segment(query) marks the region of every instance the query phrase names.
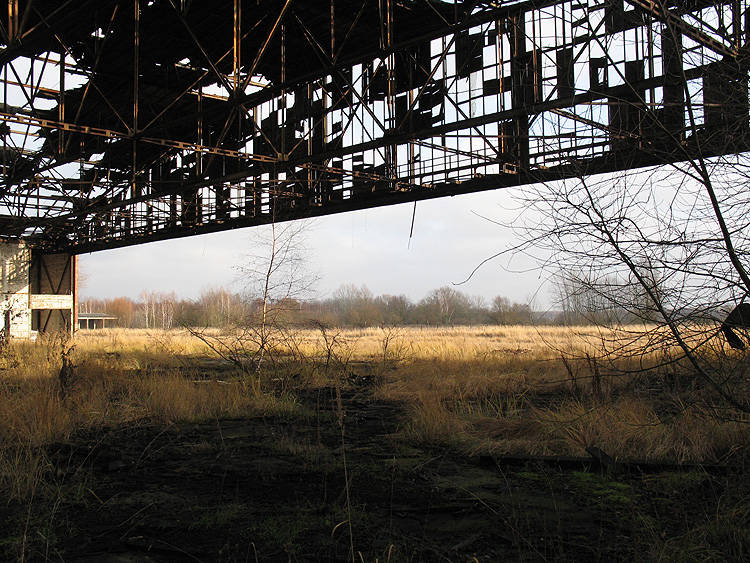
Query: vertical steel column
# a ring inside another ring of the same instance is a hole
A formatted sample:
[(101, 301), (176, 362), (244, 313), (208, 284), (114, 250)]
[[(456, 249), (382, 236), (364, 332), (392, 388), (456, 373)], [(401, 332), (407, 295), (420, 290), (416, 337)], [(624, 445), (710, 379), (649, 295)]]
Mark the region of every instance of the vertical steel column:
[[(8, 105), (8, 64), (7, 62), (2, 66), (3, 80), (3, 97), (2, 102), (6, 108)], [(8, 164), (8, 135), (2, 135), (3, 143), (2, 168), (4, 174), (7, 176), (9, 171)]]
[[(241, 0), (234, 0), (233, 20), (233, 83), (234, 91), (232, 95), (237, 124), (237, 140), (243, 139), (243, 123), (245, 118), (245, 114), (242, 107), (238, 103), (241, 96), (242, 87), (241, 72), (242, 7)], [(232, 185), (222, 185), (217, 186), (216, 193), (216, 208), (217, 218), (228, 219), (231, 213), (232, 189)], [(235, 159), (235, 166), (231, 168), (233, 172), (238, 172), (242, 166), (242, 162), (238, 159)]]
[(79, 271), (78, 256), (74, 254), (71, 258), (71, 288), (72, 300), (71, 323), (71, 335), (75, 333), (78, 329), (79, 303)]
[[(315, 177), (311, 168), (307, 166), (306, 170), (307, 186), (308, 194), (310, 194), (308, 199), (311, 204), (317, 204), (317, 200), (314, 191), (314, 177)], [(314, 128), (315, 126), (314, 119), (307, 116), (305, 118), (308, 122), (309, 131), (307, 135), (307, 141), (306, 145), (307, 149), (307, 155), (311, 156), (314, 150), (313, 146)], [(313, 88), (312, 83), (307, 83), (305, 91), (306, 99), (306, 108), (312, 108)]]
[(330, 0), (330, 44), (331, 48), (330, 55), (331, 60), (335, 62), (336, 58), (336, 53), (335, 49), (336, 45), (335, 36), (335, 0)]
[[(387, 96), (389, 116), (388, 125), (389, 129), (393, 131), (397, 125), (397, 117), (395, 113), (396, 78), (395, 74), (396, 58), (395, 53), (391, 52), (388, 57), (387, 90)], [(389, 189), (394, 189), (398, 163), (397, 154), (397, 145), (391, 144), (385, 148), (386, 155), (385, 172), (388, 182)], [(389, 52), (393, 44), (393, 27), (394, 21), (393, 0), (386, 0), (385, 47)]]
[[(203, 95), (202, 86), (199, 86), (197, 93), (197, 109), (196, 113), (197, 121), (197, 143), (200, 147), (204, 145), (203, 122)], [(199, 150), (195, 150), (196, 160), (196, 174), (198, 178), (201, 178), (203, 174), (203, 152)]]
[[(65, 59), (66, 53), (65, 49), (60, 49), (59, 76), (59, 88), (58, 111), (58, 120), (63, 124), (65, 120)], [(65, 138), (63, 129), (58, 129), (58, 152), (61, 157), (65, 149)]]
[(8, 0), (8, 44), (15, 42), (19, 33), (19, 24), (18, 17), (19, 15), (18, 0)]
[[(528, 93), (534, 85), (529, 83), (532, 78), (529, 71), (529, 63), (526, 49), (525, 12), (519, 12), (508, 17), (506, 21), (508, 27), (509, 35), (511, 66), (511, 105), (514, 110), (524, 110), (530, 101)], [(513, 118), (513, 127), (511, 145), (510, 149), (513, 156), (514, 164), (522, 170), (528, 170), (529, 164), (529, 119), (527, 113), (523, 112), (520, 116)]]
[[(132, 128), (132, 160), (131, 183), (131, 197), (137, 197), (140, 195), (138, 187), (137, 176), (137, 139), (139, 128), (139, 77), (140, 39), (140, 0), (134, 0), (134, 11), (133, 15), (134, 19), (133, 54), (133, 106), (132, 117), (133, 121)], [(126, 230), (130, 230), (131, 234), (134, 227), (133, 223), (132, 210), (128, 209), (126, 212)]]
[(732, 40), (734, 49), (739, 50), (742, 45), (742, 17), (741, 0), (733, 0), (731, 5), (732, 17)]
[(234, 24), (233, 28), (234, 32), (233, 43), (233, 70), (234, 78), (233, 78), (235, 93), (239, 93), (240, 85), (241, 47), (241, 0), (234, 0)]
[(133, 124), (132, 129), (134, 154), (133, 155), (135, 166), (135, 147), (136, 137), (138, 133), (139, 126), (138, 122), (139, 116), (139, 69), (140, 47), (140, 0), (134, 0), (134, 26), (133, 49), (133, 108), (132, 112)]
[[(286, 96), (288, 91), (283, 87), (280, 93), (279, 103), (281, 112), (280, 135), (280, 146), (281, 160), (287, 160), (287, 145), (286, 141), (287, 131), (287, 101)], [(285, 84), (287, 78), (286, 67), (286, 26), (284, 21), (280, 26), (280, 71), (281, 83)]]
[[(279, 161), (283, 162), (288, 159), (286, 138), (287, 134), (287, 103), (286, 96), (287, 92), (286, 88), (282, 88), (280, 93), (279, 106), (280, 118), (279, 131), (280, 135), (279, 144)], [(278, 195), (281, 191), (281, 182), (279, 178), (279, 172), (274, 163), (274, 176), (275, 184), (270, 185), (272, 190), (276, 192), (270, 194), (269, 199), (271, 207), (272, 220), (275, 220), (276, 215), (279, 204), (284, 204), (285, 200)], [(285, 84), (287, 76), (286, 71), (286, 26), (285, 19), (280, 19), (280, 75), (281, 83)], [(288, 182), (292, 169), (284, 169), (286, 173), (285, 177)]]
[(663, 65), (663, 104), (662, 117), (663, 133), (678, 138), (685, 138), (685, 99), (684, 74), (682, 56), (682, 37), (679, 31), (672, 26), (663, 25), (661, 32), (661, 42)]
[[(312, 203), (316, 206), (322, 206), (330, 200), (331, 186), (326, 181), (325, 174), (319, 170), (313, 170), (309, 168), (307, 172), (313, 194)], [(327, 92), (324, 86), (324, 105), (323, 128), (323, 146), (325, 151), (329, 129), (328, 108), (326, 107), (328, 95), (330, 92), (332, 100), (337, 94), (336, 79), (335, 69), (331, 77), (331, 88)], [(330, 0), (329, 9), (330, 61), (335, 63), (336, 57), (336, 19), (335, 0)], [(330, 158), (320, 163), (324, 166), (330, 165)], [(312, 97), (309, 97), (310, 107), (312, 107)], [(332, 102), (331, 107), (336, 106)], [(312, 155), (312, 145), (310, 145), (311, 149)]]

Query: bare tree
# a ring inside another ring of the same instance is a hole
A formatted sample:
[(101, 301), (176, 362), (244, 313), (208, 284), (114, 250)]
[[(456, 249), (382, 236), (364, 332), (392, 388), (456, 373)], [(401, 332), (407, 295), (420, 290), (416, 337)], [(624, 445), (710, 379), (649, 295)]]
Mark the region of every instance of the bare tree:
[(259, 230), (252, 244), (255, 250), (247, 255), (243, 263), (237, 267), (247, 295), (257, 303), (257, 308), (248, 326), (253, 334), (257, 349), (255, 360), (257, 372), (271, 347), (288, 341), (290, 336), (285, 316), (298, 300), (309, 296), (318, 278), (308, 270), (308, 251), (304, 244), (305, 233), (310, 229), (310, 223), (299, 221), (279, 225), (272, 223), (265, 231)]
[[(644, 327), (633, 339), (648, 333), (646, 351), (661, 347), (676, 352), (668, 361), (682, 361), (726, 406), (746, 412), (750, 409), (746, 359), (729, 350), (720, 332), (721, 322), (736, 304), (745, 300), (750, 292), (750, 157), (745, 151), (750, 136), (747, 94), (748, 57), (742, 52), (707, 63), (704, 49), (698, 64), (705, 65), (705, 77), (696, 81), (684, 73), (696, 51), (681, 48), (679, 29), (673, 29), (668, 16), (662, 38), (667, 73), (682, 92), (672, 91), (661, 100), (654, 90), (638, 91), (634, 85), (622, 99), (610, 98), (610, 122), (601, 124), (619, 158), (632, 158), (632, 172), (592, 176), (582, 163), (593, 155), (571, 152), (565, 165), (579, 177), (569, 180), (543, 183), (520, 189), (516, 196), (521, 217), (507, 225), (522, 242), (508, 251), (534, 256), (556, 281), (564, 307), (588, 314), (589, 321), (620, 327), (626, 322), (639, 321)], [(616, 108), (621, 122), (612, 119), (612, 107)], [(618, 344), (612, 348), (621, 354), (627, 348)], [(663, 163), (644, 168), (644, 162)]]
[(304, 245), (304, 237), (311, 224), (303, 222), (291, 222), (280, 225), (273, 223), (265, 228), (256, 230), (250, 243), (252, 250), (237, 267), (238, 281), (242, 284), (246, 302), (252, 304), (243, 316), (217, 332), (204, 328), (188, 327), (192, 334), (200, 339), (219, 356), (231, 362), (244, 372), (255, 376), (255, 387), (259, 390), (261, 369), (266, 362), (276, 363), (277, 358), (284, 354), (295, 356), (298, 352), (288, 317), (289, 309), (296, 306), (297, 300), (309, 295), (317, 278), (307, 270), (308, 252)]
[(379, 304), (370, 289), (366, 285), (358, 286), (351, 284), (342, 284), (333, 294), (329, 302), (333, 308), (342, 324), (361, 327), (376, 326), (383, 322)]
[(428, 324), (441, 325), (460, 324), (466, 321), (469, 312), (471, 308), (471, 301), (466, 295), (448, 286), (443, 286), (432, 291), (420, 301), (418, 307), (422, 314), (421, 321)]
[(143, 318), (145, 328), (153, 328), (172, 329), (174, 324), (175, 310), (177, 298), (175, 292), (166, 293), (151, 291), (143, 291), (140, 296), (142, 300)]
[(196, 303), (197, 308), (199, 312), (200, 321), (207, 326), (221, 328), (242, 323), (247, 317), (249, 311), (248, 306), (247, 299), (238, 293), (234, 293), (224, 288), (211, 288), (203, 291)]
[[(727, 404), (744, 411), (749, 410), (744, 363), (730, 353), (726, 355), (718, 340), (719, 322), (733, 304), (746, 296), (745, 267), (750, 233), (747, 229), (749, 199), (740, 169), (741, 156), (704, 160), (711, 167), (710, 184), (689, 172), (694, 163), (622, 174), (616, 177), (586, 178), (531, 187), (521, 191), (522, 204), (527, 210), (524, 222), (513, 227), (523, 242), (518, 249), (534, 255), (559, 278), (568, 307), (588, 313), (590, 321), (611, 326), (634, 320), (651, 323), (645, 330), (652, 335), (647, 341), (649, 351), (656, 347), (673, 348), (691, 366), (695, 374)], [(611, 349), (621, 352), (627, 348), (618, 344)], [(720, 173), (726, 175), (726, 181), (719, 182)]]
[(504, 325), (517, 324), (524, 325), (529, 325), (533, 323), (533, 315), (530, 305), (513, 302), (505, 296), (497, 296), (493, 299), (490, 314), (493, 321), (498, 324)]

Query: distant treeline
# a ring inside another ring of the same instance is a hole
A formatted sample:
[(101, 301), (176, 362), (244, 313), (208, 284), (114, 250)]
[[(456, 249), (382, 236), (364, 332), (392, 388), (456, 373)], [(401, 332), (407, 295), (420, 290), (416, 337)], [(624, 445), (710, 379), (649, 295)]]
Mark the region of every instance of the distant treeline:
[[(451, 287), (441, 287), (430, 292), (422, 299), (416, 302), (403, 295), (375, 295), (365, 286), (346, 285), (339, 288), (330, 298), (298, 300), (288, 299), (271, 303), (276, 318), (281, 317), (285, 323), (304, 326), (319, 322), (328, 326), (351, 327), (425, 325), (435, 326), (497, 324), (529, 324), (554, 320), (533, 312), (529, 304), (515, 303), (499, 295), (490, 302), (481, 297), (469, 296)], [(106, 313), (117, 317), (116, 326), (131, 328), (170, 328), (182, 326), (225, 327), (248, 322), (257, 316), (263, 305), (262, 301), (224, 289), (205, 290), (197, 300), (180, 299), (173, 293), (143, 292), (138, 301), (127, 297), (108, 299), (88, 299), (80, 301), (80, 313)]]

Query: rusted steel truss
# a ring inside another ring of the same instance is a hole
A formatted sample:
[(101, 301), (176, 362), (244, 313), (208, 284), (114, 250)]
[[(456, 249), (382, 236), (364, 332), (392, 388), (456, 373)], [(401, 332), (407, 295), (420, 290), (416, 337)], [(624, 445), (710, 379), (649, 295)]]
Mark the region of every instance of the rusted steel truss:
[(750, 143), (748, 90), (749, 0), (708, 1), (694, 0), (543, 0), (533, 1), (381, 0), (8, 0), (7, 15), (0, 22), (2, 101), (0, 108), (0, 238), (22, 237), (44, 251), (82, 252), (277, 221), (609, 171), (747, 150)]

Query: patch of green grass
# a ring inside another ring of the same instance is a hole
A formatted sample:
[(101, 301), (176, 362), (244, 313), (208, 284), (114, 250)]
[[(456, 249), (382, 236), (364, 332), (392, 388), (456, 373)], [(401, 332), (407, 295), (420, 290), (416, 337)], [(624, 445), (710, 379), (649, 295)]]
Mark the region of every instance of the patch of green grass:
[(22, 543), (22, 537), (14, 534), (11, 535), (0, 537), (0, 556), (5, 560), (10, 561), (16, 559), (18, 555), (19, 547)]
[(695, 470), (684, 472), (666, 472), (650, 476), (644, 480), (649, 489), (658, 493), (674, 493), (683, 494), (687, 491), (692, 490), (701, 486), (708, 481), (709, 477), (706, 473)]
[(516, 472), (515, 475), (521, 478), (532, 481), (541, 482), (546, 481), (546, 478), (540, 473), (533, 472), (527, 471)]
[(626, 505), (630, 505), (634, 499), (634, 495), (631, 486), (625, 483), (609, 480), (602, 476), (593, 473), (583, 472), (573, 472), (570, 476), (571, 483), (578, 492), (589, 497), (595, 497), (602, 506), (610, 505), (614, 507), (620, 507)]
[(241, 518), (246, 508), (244, 504), (230, 503), (210, 508), (204, 510), (200, 517), (190, 525), (191, 529), (205, 529), (209, 530), (213, 529), (222, 528)]
[(282, 549), (285, 553), (292, 557), (297, 553), (297, 549), (303, 543), (299, 541), (299, 537), (304, 534), (305, 529), (304, 522), (309, 520), (301, 512), (296, 515), (280, 514), (271, 514), (264, 518), (259, 518), (251, 524), (251, 536), (256, 534), (263, 542)]
[(662, 561), (750, 561), (750, 483), (744, 474), (728, 476), (724, 478), (709, 475), (700, 471), (664, 473), (650, 476), (643, 481), (652, 496), (663, 495), (664, 506), (684, 510), (683, 518), (685, 523), (677, 534), (670, 531), (669, 525), (658, 519), (645, 520), (640, 514), (639, 518), (649, 524), (647, 534), (652, 556)]

